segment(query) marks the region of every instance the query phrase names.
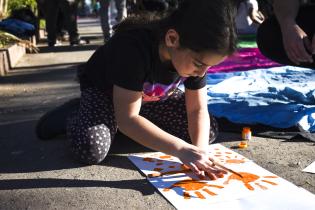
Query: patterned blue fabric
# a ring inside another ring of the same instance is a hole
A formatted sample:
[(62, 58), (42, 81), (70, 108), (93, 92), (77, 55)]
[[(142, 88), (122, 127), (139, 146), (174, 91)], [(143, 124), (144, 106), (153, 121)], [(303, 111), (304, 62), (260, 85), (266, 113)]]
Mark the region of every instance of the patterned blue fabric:
[(222, 73), (208, 74), (207, 79), (208, 94), (209, 98), (208, 103), (208, 109), (215, 117), (224, 117), (235, 123), (255, 124), (259, 123), (270, 126), (280, 128), (287, 128), (293, 126), (298, 126), (303, 129), (312, 133), (315, 133), (315, 71), (311, 69), (288, 66), (284, 66), (267, 69), (262, 69), (243, 72)]

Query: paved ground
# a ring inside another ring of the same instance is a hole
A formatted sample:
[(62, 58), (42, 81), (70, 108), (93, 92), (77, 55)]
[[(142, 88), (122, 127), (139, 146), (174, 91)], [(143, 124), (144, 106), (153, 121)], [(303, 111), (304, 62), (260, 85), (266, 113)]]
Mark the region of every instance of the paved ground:
[[(148, 150), (130, 140), (122, 135), (118, 135), (112, 148), (111, 154), (102, 164), (93, 166), (84, 166), (77, 163), (72, 160), (67, 149), (67, 141), (61, 137), (53, 141), (41, 141), (36, 138), (34, 130), (37, 119), (46, 111), (66, 101), (79, 95), (78, 85), (75, 81), (75, 67), (80, 63), (85, 62), (101, 42), (101, 31), (98, 22), (92, 19), (85, 19), (80, 21), (80, 30), (82, 35), (91, 38), (91, 45), (71, 48), (66, 46), (52, 50), (42, 45), (40, 54), (30, 54), (26, 55), (8, 77), (0, 78), (0, 209), (6, 210), (13, 209), (150, 209), (174, 209), (146, 180), (136, 169), (126, 157), (129, 153), (144, 152)], [(315, 193), (315, 175), (302, 172), (300, 171), (315, 160), (315, 143), (306, 140), (300, 139), (289, 141), (254, 137), (248, 149), (236, 151), (251, 159), (263, 167), (295, 184)], [(221, 133), (217, 142), (229, 147), (236, 146), (240, 139), (240, 133)]]

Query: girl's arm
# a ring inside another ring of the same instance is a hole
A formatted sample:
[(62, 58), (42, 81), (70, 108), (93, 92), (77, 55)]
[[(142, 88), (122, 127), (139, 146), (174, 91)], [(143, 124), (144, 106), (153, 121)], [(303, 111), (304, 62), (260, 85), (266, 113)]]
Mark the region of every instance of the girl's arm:
[(213, 167), (213, 164), (209, 158), (208, 154), (203, 150), (180, 139), (164, 131), (145, 118), (139, 115), (142, 100), (141, 97), (141, 92), (133, 91), (122, 88), (118, 86), (114, 85), (113, 94), (113, 98), (116, 121), (120, 131), (137, 142), (149, 148), (169, 154), (178, 157), (183, 163), (187, 165), (197, 174), (201, 175), (205, 170), (212, 178), (216, 178), (217, 173), (219, 178), (222, 174), (222, 170)]
[(202, 149), (206, 149), (207, 148), (209, 143), (210, 121), (207, 104), (207, 94), (206, 87), (197, 90), (193, 90), (185, 89), (185, 93), (186, 105), (188, 121), (189, 134), (193, 144)]

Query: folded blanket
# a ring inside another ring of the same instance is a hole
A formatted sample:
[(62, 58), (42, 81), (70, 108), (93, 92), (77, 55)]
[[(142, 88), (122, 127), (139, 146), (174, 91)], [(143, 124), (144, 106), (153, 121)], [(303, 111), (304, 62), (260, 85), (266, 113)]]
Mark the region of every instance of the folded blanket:
[(286, 128), (294, 126), (298, 126), (307, 131), (315, 133), (315, 70), (288, 66), (278, 67), (241, 72), (219, 73), (212, 73), (207, 75), (208, 93), (209, 98), (208, 105), (209, 111), (217, 117), (224, 117), (235, 123), (255, 124), (257, 123), (278, 128)]
[(256, 69), (261, 68), (268, 68), (277, 66), (281, 65), (275, 62), (274, 62), (262, 55), (258, 48), (241, 48), (232, 56), (228, 58), (223, 62), (216, 66), (214, 66), (208, 69), (208, 73), (225, 72), (244, 71)]

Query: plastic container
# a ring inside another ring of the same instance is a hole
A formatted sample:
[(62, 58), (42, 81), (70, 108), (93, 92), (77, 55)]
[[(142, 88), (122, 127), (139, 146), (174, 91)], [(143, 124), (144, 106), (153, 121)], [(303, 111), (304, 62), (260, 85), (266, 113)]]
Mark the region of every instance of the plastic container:
[(239, 144), (238, 147), (241, 148), (247, 148), (248, 146), (249, 139), (250, 141), (251, 139), (251, 135), (252, 135), (251, 131), (249, 127), (244, 127), (242, 131), (242, 140)]

